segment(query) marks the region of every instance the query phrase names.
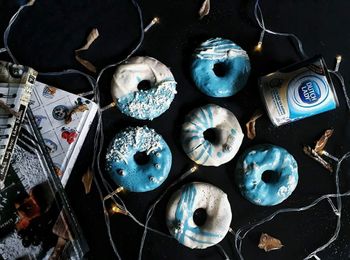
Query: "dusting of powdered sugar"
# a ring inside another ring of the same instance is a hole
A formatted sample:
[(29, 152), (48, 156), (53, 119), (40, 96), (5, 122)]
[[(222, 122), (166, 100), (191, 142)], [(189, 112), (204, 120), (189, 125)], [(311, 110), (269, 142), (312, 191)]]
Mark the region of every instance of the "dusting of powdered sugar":
[(9, 235), (1, 240), (0, 241), (0, 255), (4, 260), (16, 259), (24, 257), (36, 258), (38, 256), (42, 249), (41, 245), (37, 246), (32, 245), (28, 247), (24, 247), (22, 243), (22, 241), (18, 234), (15, 232)]
[[(107, 162), (117, 162), (124, 161), (127, 163), (128, 158), (134, 155), (134, 152), (129, 152), (132, 150), (142, 152), (147, 152), (148, 155), (152, 150), (162, 149), (162, 137), (153, 130), (144, 126), (142, 127), (129, 127), (124, 130), (116, 135), (110, 146), (110, 148), (106, 155)], [(107, 167), (111, 167), (108, 164)]]

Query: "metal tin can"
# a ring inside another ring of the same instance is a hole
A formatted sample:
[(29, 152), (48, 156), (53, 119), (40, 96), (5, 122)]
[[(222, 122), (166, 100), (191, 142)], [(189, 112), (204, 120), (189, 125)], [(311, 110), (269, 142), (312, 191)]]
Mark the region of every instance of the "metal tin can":
[(271, 121), (275, 126), (279, 126), (285, 124), (318, 114), (334, 109), (339, 105), (336, 93), (326, 65), (324, 60), (320, 55), (316, 57), (264, 76), (259, 79), (259, 87), (262, 98)]

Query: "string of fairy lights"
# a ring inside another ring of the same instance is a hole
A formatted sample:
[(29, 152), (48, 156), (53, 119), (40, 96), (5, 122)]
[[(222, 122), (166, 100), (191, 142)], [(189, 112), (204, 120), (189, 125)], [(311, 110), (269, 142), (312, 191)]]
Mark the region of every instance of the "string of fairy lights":
[[(112, 103), (103, 108), (100, 107), (97, 114), (98, 120), (94, 142), (94, 151), (91, 169), (94, 169), (94, 176), (93, 180), (96, 187), (102, 204), (105, 222), (110, 243), (114, 253), (118, 259), (122, 259), (120, 255), (112, 235), (110, 219), (110, 214), (122, 214), (128, 216), (138, 225), (144, 229), (140, 244), (138, 260), (142, 259), (142, 254), (147, 232), (150, 231), (167, 238), (174, 239), (171, 235), (150, 227), (149, 223), (158, 204), (169, 191), (190, 175), (198, 171), (198, 167), (195, 165), (185, 172), (175, 181), (170, 185), (166, 189), (148, 209), (145, 223), (143, 223), (135, 217), (127, 207), (119, 194), (124, 191), (124, 187), (113, 188), (109, 182), (104, 177), (100, 162), (104, 140), (103, 125), (103, 111), (116, 105)], [(321, 202), (327, 200), (334, 213), (337, 218), (337, 224), (333, 235), (326, 243), (316, 249), (303, 259), (320, 259), (317, 254), (324, 250), (337, 239), (340, 231), (342, 216), (342, 198), (350, 195), (350, 190), (341, 194), (339, 183), (341, 166), (350, 156), (350, 152), (339, 158), (324, 151), (328, 157), (336, 162), (335, 181), (336, 193), (324, 195), (314, 200), (311, 204), (298, 208), (289, 208), (281, 209), (266, 217), (258, 221), (236, 229), (230, 229), (230, 233), (234, 235), (234, 246), (240, 259), (244, 259), (243, 252), (243, 241), (252, 230), (274, 219), (281, 214), (292, 212), (301, 212), (313, 208)], [(100, 106), (100, 97), (99, 86), (101, 78), (106, 71), (117, 66), (135, 54), (142, 44), (144, 39), (144, 34), (148, 31), (155, 25), (159, 23), (160, 19), (156, 17), (144, 28), (142, 11), (136, 0), (129, 0), (137, 12), (139, 21), (139, 37), (137, 43), (130, 51), (126, 57), (120, 61), (107, 65), (100, 70), (96, 77), (90, 75), (75, 69), (69, 69), (58, 72), (39, 72), (39, 75), (46, 76), (60, 76), (70, 74), (76, 74), (85, 77), (92, 88), (92, 92), (83, 93), (84, 96), (93, 93), (93, 100)], [(297, 49), (301, 58), (304, 59), (308, 57), (304, 51), (302, 41), (294, 34), (277, 32), (267, 29), (259, 0), (256, 0), (254, 6), (254, 17), (261, 31), (255, 50), (261, 52), (263, 48), (264, 37), (268, 34), (291, 38)], [(18, 61), (10, 49), (8, 44), (8, 40), (11, 29), (23, 10), (33, 5), (35, 1), (30, 1), (29, 3), (20, 7), (10, 20), (3, 36), (4, 42), (4, 48), (0, 48), (0, 53), (7, 52), (14, 63), (18, 63)], [(336, 65), (334, 69), (328, 71), (337, 78), (342, 87), (348, 108), (350, 109), (350, 100), (348, 97), (344, 79), (339, 72), (339, 67), (343, 57), (339, 55), (336, 58)], [(217, 247), (226, 259), (231, 259), (219, 243)], [(110, 208), (106, 205), (109, 199), (113, 202)], [(336, 205), (333, 204), (332, 198), (336, 198)]]

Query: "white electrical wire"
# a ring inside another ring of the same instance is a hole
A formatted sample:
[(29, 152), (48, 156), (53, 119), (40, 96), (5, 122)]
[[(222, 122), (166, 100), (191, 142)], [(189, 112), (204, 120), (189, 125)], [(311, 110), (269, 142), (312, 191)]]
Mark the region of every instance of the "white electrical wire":
[(278, 32), (274, 31), (271, 30), (266, 28), (264, 20), (263, 15), (259, 2), (261, 0), (256, 0), (254, 10), (254, 15), (257, 22), (259, 26), (262, 30), (259, 41), (260, 46), (260, 48), (262, 43), (265, 33), (267, 33), (278, 36), (289, 37), (297, 43), (298, 50), (302, 58), (304, 59), (308, 57), (305, 53), (302, 42), (301, 41), (295, 34)]
[(142, 255), (144, 244), (145, 242), (148, 229), (148, 226), (149, 222), (153, 215), (155, 209), (158, 204), (164, 197), (172, 188), (183, 180), (191, 174), (195, 172), (197, 170), (197, 166), (194, 166), (183, 174), (174, 182), (165, 189), (165, 190), (159, 197), (150, 207), (148, 210), (146, 218), (144, 230), (141, 241), (139, 251), (139, 255), (138, 259), (140, 260), (142, 259)]
[(270, 221), (280, 214), (284, 213), (295, 212), (300, 212), (305, 211), (317, 205), (322, 201), (326, 199), (336, 198), (337, 202), (337, 207), (335, 208), (334, 204), (330, 203), (333, 211), (337, 218), (337, 225), (333, 235), (327, 242), (312, 252), (307, 256), (303, 259), (310, 259), (313, 257), (317, 256), (317, 254), (325, 249), (332, 243), (336, 240), (339, 234), (340, 229), (341, 225), (342, 209), (342, 202), (341, 197), (350, 196), (350, 190), (344, 193), (340, 193), (339, 178), (340, 167), (344, 161), (350, 157), (350, 152), (347, 152), (337, 163), (335, 174), (335, 178), (336, 194), (327, 194), (322, 196), (315, 200), (310, 204), (303, 207), (297, 208), (287, 208), (278, 210), (269, 216), (261, 220), (251, 224), (245, 226), (238, 229), (234, 234), (234, 245), (240, 259), (244, 259), (242, 251), (242, 246), (244, 238), (248, 235), (248, 233), (257, 227)]

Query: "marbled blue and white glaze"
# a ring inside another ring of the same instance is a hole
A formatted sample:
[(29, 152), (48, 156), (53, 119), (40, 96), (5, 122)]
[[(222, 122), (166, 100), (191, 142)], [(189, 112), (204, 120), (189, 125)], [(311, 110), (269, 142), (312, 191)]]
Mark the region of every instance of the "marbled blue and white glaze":
[[(284, 149), (273, 145), (266, 144), (264, 145), (258, 145), (251, 148), (240, 157), (236, 170), (236, 180), (242, 194), (245, 198), (256, 205), (267, 206), (277, 205), (289, 197), (296, 188), (298, 181), (298, 168), (297, 163), (293, 156)], [(265, 171), (273, 171), (276, 175), (273, 182), (267, 183), (262, 180), (262, 176)]]
[[(214, 245), (220, 242), (226, 235), (229, 229), (232, 218), (231, 207), (226, 194), (220, 189), (210, 184), (206, 183), (194, 182), (185, 185), (179, 190), (173, 194), (168, 203), (166, 220), (169, 231), (175, 238), (180, 243), (190, 248), (203, 249)], [(205, 223), (198, 227), (193, 220), (193, 216), (196, 209), (205, 209), (207, 217)]]
[[(209, 104), (191, 111), (186, 117), (182, 129), (182, 135), (181, 140), (184, 151), (189, 157), (192, 160), (198, 164), (208, 166), (219, 166), (231, 160), (237, 153), (242, 142), (244, 135), (237, 119), (233, 113), (226, 109), (214, 104)], [(213, 143), (205, 139), (204, 134), (205, 131), (212, 128), (215, 130), (217, 142)]]
[[(111, 89), (113, 98), (119, 110), (123, 113), (134, 118), (144, 120), (151, 120), (163, 114), (170, 106), (176, 94), (176, 82), (170, 70), (163, 64), (159, 61), (151, 57), (132, 57), (124, 63), (118, 66), (113, 76)], [(140, 82), (145, 80), (150, 82), (151, 88), (146, 90), (139, 90), (138, 85)]]
[[(206, 41), (197, 48), (194, 53), (194, 57), (191, 68), (192, 70), (192, 77), (197, 87), (205, 94), (212, 97), (226, 97), (234, 95), (246, 85), (250, 72), (250, 62), (247, 53), (239, 46), (229, 40), (220, 38), (214, 38)], [(214, 69), (215, 64), (219, 64), (220, 62), (225, 68), (225, 73), (222, 77), (215, 74)]]
[[(134, 192), (144, 192), (152, 190), (160, 186), (167, 177), (171, 168), (172, 160), (172, 155), (170, 150), (163, 138), (152, 129), (145, 127), (129, 127), (117, 134), (110, 145), (106, 155), (106, 169), (108, 173), (117, 185), (121, 186), (127, 190)], [(134, 156), (137, 152), (146, 152), (149, 157), (149, 161), (145, 165), (140, 165), (135, 161)]]

